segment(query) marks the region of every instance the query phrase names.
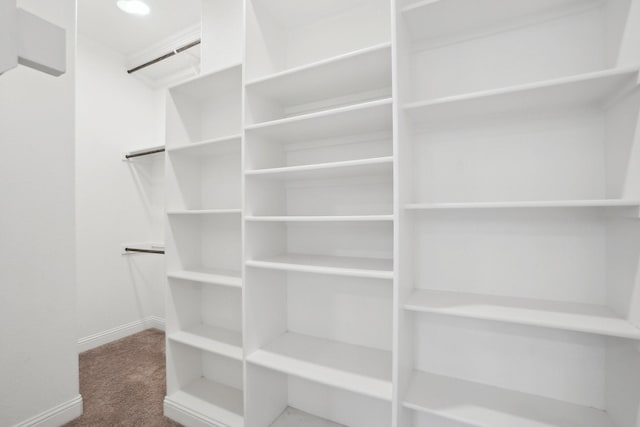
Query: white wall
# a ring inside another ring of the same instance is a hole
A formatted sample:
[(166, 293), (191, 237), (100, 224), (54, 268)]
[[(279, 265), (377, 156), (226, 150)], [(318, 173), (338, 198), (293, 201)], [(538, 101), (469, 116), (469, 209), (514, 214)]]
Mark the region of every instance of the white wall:
[(164, 96), (162, 91), (151, 89), (126, 72), (124, 56), (80, 34), (78, 42), (78, 83), (77, 146), (77, 258), (79, 334), (81, 351), (154, 325), (148, 322), (150, 317), (164, 318), (164, 257), (160, 255), (121, 255), (121, 244), (162, 240), (162, 227), (164, 162), (161, 154), (126, 162), (120, 161), (125, 151), (164, 144)]
[(67, 29), (67, 74), (57, 78), (21, 66), (0, 76), (0, 201), (0, 422), (0, 426), (30, 425), (41, 416), (47, 419), (41, 426), (60, 425), (81, 413), (81, 400), (79, 395), (75, 316), (74, 167), (74, 68), (75, 0), (21, 0), (19, 6)]

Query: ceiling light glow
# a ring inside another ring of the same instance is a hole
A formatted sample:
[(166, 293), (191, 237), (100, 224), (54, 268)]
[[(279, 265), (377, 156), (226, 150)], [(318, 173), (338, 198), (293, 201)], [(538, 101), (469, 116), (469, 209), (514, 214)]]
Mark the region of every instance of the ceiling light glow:
[(120, 9), (126, 13), (136, 15), (140, 15), (142, 16), (150, 14), (150, 8), (147, 4), (140, 0), (118, 0), (117, 5)]

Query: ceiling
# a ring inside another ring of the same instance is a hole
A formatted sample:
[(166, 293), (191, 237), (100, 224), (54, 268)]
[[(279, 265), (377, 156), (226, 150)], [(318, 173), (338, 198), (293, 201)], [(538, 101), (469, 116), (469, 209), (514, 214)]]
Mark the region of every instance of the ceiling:
[(83, 34), (126, 55), (136, 53), (201, 22), (201, 0), (143, 0), (151, 7), (151, 13), (146, 16), (129, 15), (121, 11), (116, 4), (116, 0), (78, 0), (78, 31)]

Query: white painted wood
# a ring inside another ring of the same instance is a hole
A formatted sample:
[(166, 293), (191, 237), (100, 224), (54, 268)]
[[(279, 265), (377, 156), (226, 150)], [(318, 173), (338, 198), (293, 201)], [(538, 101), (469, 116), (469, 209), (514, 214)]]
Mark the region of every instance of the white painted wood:
[(590, 408), (571, 404), (543, 397), (511, 391), (478, 383), (416, 371), (413, 376), (411, 383), (403, 402), (405, 407), (418, 411), (434, 414), (440, 417), (479, 427), (519, 426), (526, 427), (559, 426), (592, 427), (609, 427), (614, 426), (605, 412)]
[(507, 209), (530, 208), (588, 208), (631, 207), (635, 208), (640, 206), (640, 201), (636, 200), (562, 200), (558, 201), (528, 201), (506, 202), (482, 202), (460, 203), (413, 203), (405, 205), (405, 209), (412, 210), (460, 209)]
[(393, 215), (376, 215), (344, 216), (337, 215), (333, 216), (245, 216), (245, 221), (280, 222), (359, 222), (382, 221), (393, 221)]
[(325, 419), (320, 418), (310, 414), (288, 406), (277, 419), (272, 423), (270, 427), (295, 427), (303, 425), (309, 427), (346, 427), (344, 426)]
[[(242, 391), (204, 379), (199, 379), (189, 384), (182, 389), (174, 393), (167, 396), (165, 400), (165, 411), (172, 415), (172, 411), (167, 411), (167, 406), (176, 406), (178, 410), (185, 410), (188, 415), (194, 414), (193, 416), (201, 419), (206, 422), (224, 426), (235, 427), (241, 427), (244, 425)], [(188, 417), (184, 418), (174, 418), (183, 422), (190, 421)]]
[(336, 387), (375, 398), (386, 400), (391, 400), (391, 353), (383, 351), (320, 339), (293, 333), (286, 333), (264, 347), (248, 355), (246, 360), (251, 363), (323, 384)]
[(535, 83), (483, 92), (474, 93), (426, 101), (420, 101), (404, 105), (405, 109), (413, 119), (423, 124), (432, 124), (445, 121), (458, 120), (466, 120), (479, 117), (487, 117), (497, 114), (518, 111), (528, 112), (551, 108), (557, 109), (580, 105), (601, 105), (613, 97), (636, 86), (638, 82), (638, 69), (634, 67), (629, 69), (617, 69), (570, 77), (539, 83)]
[(247, 105), (247, 123), (257, 123), (274, 120), (312, 111), (325, 110), (332, 107), (375, 99), (390, 97), (391, 56), (389, 43), (379, 45), (282, 72), (246, 83)]
[(506, 322), (604, 335), (639, 340), (640, 336), (640, 329), (614, 313), (610, 308), (604, 306), (508, 297), (451, 292), (423, 290), (418, 290), (411, 295), (404, 305), (405, 310), (418, 312)]
[(391, 99), (373, 101), (314, 113), (247, 126), (246, 130), (247, 136), (256, 135), (267, 138), (272, 138), (289, 142), (297, 141), (303, 138), (324, 139), (367, 132), (383, 131), (391, 129), (391, 120), (390, 115)]
[(206, 283), (216, 285), (236, 287), (241, 287), (242, 283), (240, 271), (205, 269), (202, 268), (198, 269), (182, 270), (170, 271), (166, 274), (171, 278)]
[(174, 332), (168, 336), (168, 339), (210, 352), (235, 359), (242, 360), (242, 336), (240, 332), (201, 324), (195, 326), (189, 327), (181, 331)]
[(244, 175), (251, 176), (259, 176), (263, 179), (290, 179), (288, 180), (301, 179), (336, 178), (369, 175), (377, 175), (391, 172), (393, 159), (392, 157), (383, 157), (381, 158), (365, 159), (319, 164), (311, 165), (295, 166), (246, 171)]
[(305, 272), (320, 274), (387, 279), (393, 279), (392, 261), (387, 259), (360, 258), (294, 254), (288, 254), (275, 257), (270, 257), (263, 259), (249, 260), (245, 262), (247, 266), (270, 269)]

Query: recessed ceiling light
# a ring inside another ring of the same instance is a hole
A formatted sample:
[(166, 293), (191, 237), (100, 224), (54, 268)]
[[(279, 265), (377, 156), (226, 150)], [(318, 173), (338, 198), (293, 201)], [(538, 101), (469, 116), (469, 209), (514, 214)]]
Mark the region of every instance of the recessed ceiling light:
[(138, 15), (148, 15), (150, 12), (150, 8), (147, 4), (140, 0), (118, 0), (117, 5), (121, 10), (129, 14)]

